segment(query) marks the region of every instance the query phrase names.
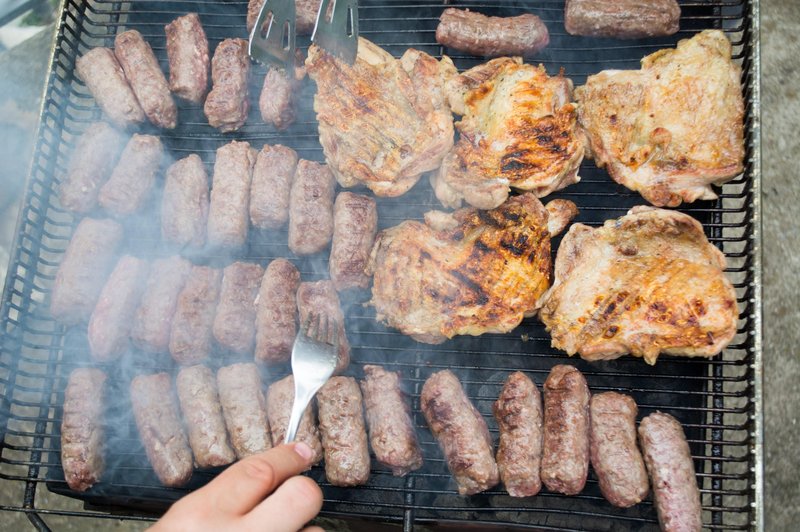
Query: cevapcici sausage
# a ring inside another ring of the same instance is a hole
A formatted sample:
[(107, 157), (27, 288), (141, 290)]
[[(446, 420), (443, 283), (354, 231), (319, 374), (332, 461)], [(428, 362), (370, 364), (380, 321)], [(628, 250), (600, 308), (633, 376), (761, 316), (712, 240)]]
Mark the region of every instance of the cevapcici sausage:
[(252, 353), (255, 335), (256, 300), (264, 270), (260, 265), (254, 263), (236, 262), (224, 268), (220, 295), (213, 324), (213, 336), (221, 347), (236, 354), (243, 354)]
[(170, 166), (166, 173), (161, 209), (161, 233), (164, 240), (182, 248), (185, 247), (200, 248), (205, 244), (209, 202), (209, 192), (208, 177), (203, 163), (198, 155), (192, 154), (187, 157), (177, 161)]
[(360, 382), (365, 406), (365, 415), (369, 432), (370, 444), (377, 460), (391, 469), (394, 475), (402, 476), (421, 467), (423, 459), (416, 432), (412, 421), (409, 400), (401, 388), (399, 372), (387, 371), (382, 367), (375, 365), (364, 365), (365, 379)]
[(127, 216), (141, 210), (151, 195), (164, 153), (163, 146), (159, 138), (151, 135), (144, 135), (134, 134), (125, 147), (109, 179), (102, 187), (98, 196), (99, 204), (110, 214), (117, 217)]
[(220, 368), (217, 374), (217, 384), (224, 417), (231, 443), (239, 459), (268, 450), (272, 447), (262, 383), (257, 367), (254, 363), (239, 363)]
[(93, 368), (78, 368), (71, 372), (65, 391), (61, 429), (61, 460), (65, 478), (70, 488), (77, 491), (85, 491), (98, 481), (104, 472), (105, 466), (103, 451), (105, 436), (103, 421), (104, 394), (107, 377), (103, 371)]
[(497, 461), (501, 478), (509, 494), (513, 497), (523, 497), (536, 495), (541, 489), (540, 469), (542, 453), (543, 421), (541, 397), (534, 383), (523, 373), (518, 371), (508, 376), (498, 399), (494, 404), (493, 411), (498, 424), (500, 434), (497, 455)]
[(467, 10), (448, 8), (443, 11), (436, 32), (436, 41), (445, 46), (477, 56), (493, 57), (508, 56), (532, 56), (544, 48), (549, 44), (549, 33), (546, 26), (539, 17), (528, 13), (514, 17), (491, 17)]
[(140, 437), (148, 458), (158, 478), (165, 486), (176, 487), (186, 484), (192, 475), (193, 464), (192, 455), (184, 428), (181, 422), (178, 404), (174, 397), (169, 374), (164, 373), (149, 375), (140, 375), (132, 379), (130, 386), (132, 409)]
[(498, 484), (500, 479), (497, 465), (492, 450), (492, 440), (485, 421), (465, 393), (457, 376), (450, 369), (433, 373), (424, 383), (420, 398), (422, 411), (430, 429), (440, 446), (458, 487), (459, 495), (471, 495), (487, 490)]
[(76, 60), (76, 72), (79, 78), (83, 81), (101, 109), (112, 122), (118, 126), (123, 128), (144, 122), (146, 116), (125, 76), (122, 68), (116, 58), (113, 51), (107, 48), (99, 47), (90, 50)]
[(338, 486), (357, 486), (367, 482), (370, 471), (370, 460), (367, 436), (365, 427), (361, 392), (355, 379), (351, 377), (332, 377), (319, 391), (317, 396), (319, 427), (324, 454), (326, 478), (332, 484)]
[[(272, 439), (275, 445), (283, 444), (286, 435), (294, 400), (294, 377), (290, 375), (270, 385), (267, 395), (267, 410)], [(314, 452), (312, 463), (316, 464), (323, 458), (323, 452), (318, 429), (316, 425), (316, 418), (312, 404), (309, 404), (304, 412), (297, 430), (295, 440), (305, 442)]]
[(289, 74), (283, 69), (269, 67), (266, 73), (259, 98), (259, 110), (263, 121), (272, 125), (279, 130), (284, 130), (295, 121), (295, 98), (299, 87), (299, 83), (294, 76)]
[(661, 528), (664, 532), (683, 531), (700, 531), (702, 527), (702, 509), (700, 495), (690, 450), (681, 424), (672, 416), (657, 411), (641, 420), (638, 430), (639, 440), (653, 488), (653, 496)]
[(132, 256), (126, 255), (119, 260), (103, 288), (88, 325), (88, 341), (92, 357), (98, 361), (104, 362), (119, 358), (129, 349), (131, 325), (140, 301), (149, 271), (149, 262)]
[(247, 41), (243, 39), (226, 39), (217, 46), (211, 63), (212, 81), (212, 89), (207, 96), (204, 106), (204, 111), (211, 126), (219, 128), (223, 132), (237, 131), (245, 122), (249, 111), (248, 88), (248, 77), (250, 69), (250, 61)]
[(170, 129), (175, 128), (177, 121), (177, 108), (169, 90), (169, 86), (150, 45), (146, 42), (137, 30), (128, 30), (117, 35), (115, 39), (115, 55), (138, 101), (151, 123), (159, 127)]
[(209, 48), (207, 38), (197, 13), (190, 13), (177, 18), (165, 26), (166, 40), (166, 49), (169, 62), (169, 89), (178, 96), (196, 104), (201, 104), (206, 94), (208, 83), (209, 57)]
[(255, 150), (246, 142), (234, 141), (219, 148), (216, 152), (207, 228), (207, 240), (210, 247), (231, 250), (243, 247), (247, 239), (249, 226), (248, 207), (253, 165), (256, 157)]
[(289, 196), (298, 161), (297, 153), (290, 148), (280, 145), (264, 145), (257, 157), (253, 171), (250, 198), (250, 218), (254, 226), (263, 229), (272, 229), (282, 227), (289, 218)]
[(297, 292), (300, 282), (300, 274), (296, 267), (286, 259), (279, 258), (272, 261), (265, 269), (257, 299), (255, 360), (265, 363), (285, 362), (289, 360), (296, 333)]
[(209, 359), (212, 348), (212, 330), (222, 279), (222, 270), (204, 266), (192, 266), (184, 286), (178, 297), (175, 312), (172, 319), (169, 346), (169, 350), (173, 360), (182, 365), (199, 364)]
[[(296, 34), (301, 35), (311, 35), (315, 26), (321, 0), (295, 0), (296, 19), (295, 24)], [(254, 26), (264, 1), (265, 0), (250, 0), (248, 5), (247, 18), (247, 29), (249, 34)], [(333, 3), (329, 4), (332, 8)]]
[(640, 452), (637, 445), (636, 420), (638, 409), (634, 400), (629, 396), (613, 392), (608, 392), (591, 396), (590, 408), (591, 430), (590, 442), (591, 446), (591, 464), (598, 478), (601, 491), (606, 499), (615, 506), (626, 508), (639, 503), (647, 496), (649, 487), (646, 469)]
[(636, 39), (650, 37), (672, 35), (678, 31), (681, 11), (677, 0), (616, 0), (612, 2), (604, 0), (567, 0), (565, 7), (565, 28), (569, 34), (598, 37), (609, 37), (621, 39)]
[(56, 275), (52, 290), (50, 308), (52, 317), (64, 325), (73, 325), (89, 319), (94, 309), (104, 283), (114, 265), (116, 251), (123, 237), (123, 227), (115, 221), (107, 219), (84, 218), (77, 227), (68, 245)]
[(229, 443), (222, 411), (217, 391), (215, 376), (211, 369), (201, 364), (180, 369), (175, 380), (181, 409), (187, 426), (189, 442), (197, 465), (202, 468), (223, 466), (233, 462), (237, 458)]
[(584, 377), (577, 368), (569, 365), (555, 365), (544, 383), (544, 422), (543, 455), (541, 469), (541, 480), (549, 490), (569, 495), (579, 494), (585, 485), (588, 473), (590, 455), (589, 450), (589, 433), (590, 429), (589, 410), (590, 393)]
[(343, 314), (338, 295), (331, 281), (327, 280), (322, 280), (315, 282), (301, 282), (297, 291), (297, 304), (300, 322), (304, 323), (309, 314), (313, 312), (316, 315), (324, 315), (329, 319), (335, 321), (338, 327), (339, 335), (338, 341), (339, 345), (338, 354), (338, 359), (335, 373), (341, 373), (350, 363), (350, 345), (346, 333)]
[(333, 206), (335, 181), (333, 175), (327, 165), (300, 159), (298, 163), (290, 194), (290, 203), (288, 245), (291, 251), (298, 255), (309, 255), (322, 251), (327, 246), (331, 239), (333, 231)]
[(89, 125), (85, 131), (78, 139), (70, 161), (66, 175), (59, 187), (59, 200), (64, 209), (77, 214), (85, 214), (95, 207), (99, 190), (111, 173), (123, 147), (126, 136), (105, 122), (96, 122)]
[(344, 191), (337, 196), (334, 206), (334, 225), (329, 264), (330, 277), (338, 291), (354, 288), (368, 288), (370, 278), (365, 272), (377, 231), (378, 214), (375, 200), (369, 197)]

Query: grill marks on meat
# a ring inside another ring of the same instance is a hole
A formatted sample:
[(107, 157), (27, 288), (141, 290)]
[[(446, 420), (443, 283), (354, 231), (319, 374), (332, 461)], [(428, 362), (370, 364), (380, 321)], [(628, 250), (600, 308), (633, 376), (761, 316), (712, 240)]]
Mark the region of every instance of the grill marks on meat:
[(613, 2), (602, 0), (567, 0), (564, 15), (565, 28), (568, 34), (597, 37), (608, 37), (622, 39), (636, 39), (672, 35), (678, 31), (681, 10), (676, 0), (617, 0)]
[(196, 104), (201, 104), (206, 94), (208, 85), (209, 53), (208, 41), (197, 12), (188, 14), (177, 18), (165, 26), (166, 40), (166, 49), (169, 62), (169, 89), (178, 96)]
[(169, 343), (169, 351), (173, 359), (178, 363), (184, 365), (198, 364), (207, 361), (210, 357), (212, 349), (212, 332), (222, 277), (222, 270), (203, 266), (192, 266), (183, 288), (180, 292), (172, 319)]
[(256, 150), (251, 148), (248, 142), (234, 141), (217, 149), (209, 207), (207, 241), (210, 247), (226, 250), (235, 250), (245, 246), (249, 228), (249, 218), (248, 214), (253, 166), (256, 158)]
[(264, 145), (256, 158), (252, 176), (249, 207), (250, 218), (254, 227), (265, 229), (275, 229), (283, 226), (289, 220), (290, 202), (290, 194), (298, 162), (298, 155), (293, 149), (280, 145)]
[[(294, 376), (290, 375), (270, 385), (267, 395), (267, 411), (272, 438), (275, 445), (279, 445), (284, 442), (288, 427), (295, 395), (294, 390)], [(313, 403), (309, 403), (302, 416), (297, 431), (295, 441), (301, 441), (307, 444), (312, 450), (314, 454), (312, 464), (318, 463), (323, 457), (323, 451), (319, 433), (316, 423), (316, 417), (314, 412)]]
[(300, 323), (304, 323), (310, 312), (326, 316), (329, 320), (333, 320), (338, 326), (339, 337), (338, 342), (338, 358), (335, 373), (339, 373), (346, 369), (350, 362), (350, 345), (346, 334), (344, 317), (338, 295), (332, 282), (327, 280), (312, 282), (301, 282), (297, 290), (297, 304)]
[(105, 432), (103, 419), (104, 399), (107, 376), (103, 371), (93, 368), (78, 368), (71, 372), (64, 394), (63, 414), (61, 424), (61, 460), (65, 479), (71, 490), (85, 491), (98, 482), (105, 469), (103, 450), (105, 439)]
[(333, 209), (335, 182), (329, 166), (310, 161), (300, 160), (297, 166), (295, 176), (291, 187), (289, 203), (289, 220), (288, 245), (291, 251), (298, 255), (309, 255), (323, 251), (330, 241), (333, 233)]
[(296, 334), (297, 292), (300, 282), (300, 273), (292, 263), (280, 257), (269, 263), (262, 278), (256, 302), (256, 335), (255, 360), (264, 363), (289, 362)]
[(134, 134), (128, 142), (119, 159), (110, 177), (100, 190), (98, 197), (99, 204), (111, 215), (117, 217), (125, 217), (140, 211), (150, 198), (164, 154), (164, 148), (159, 138), (151, 135)]
[(231, 443), (239, 460), (272, 448), (265, 401), (262, 384), (258, 369), (254, 363), (240, 363), (220, 368), (217, 374), (217, 384), (224, 417)]
[(540, 317), (551, 335), (553, 346), (588, 360), (613, 359), (628, 353), (643, 357), (647, 363), (654, 364), (660, 353), (687, 356), (709, 357), (718, 354), (736, 335), (738, 311), (735, 290), (724, 274), (725, 256), (707, 240), (700, 223), (689, 216), (675, 211), (639, 206), (632, 209), (627, 215), (594, 229), (581, 224), (573, 225), (562, 240), (556, 260), (553, 286), (544, 297)]
[(117, 126), (124, 128), (144, 122), (146, 116), (125, 76), (123, 70), (111, 49), (101, 47), (97, 47), (90, 50), (76, 60), (75, 70), (78, 77), (82, 80), (102, 111)]
[(247, 40), (241, 39), (226, 39), (217, 46), (211, 63), (212, 89), (207, 96), (204, 106), (204, 111), (211, 126), (219, 128), (221, 132), (229, 132), (238, 130), (245, 122), (249, 111), (248, 88), (247, 82), (250, 69), (250, 63)]
[(205, 243), (209, 204), (209, 194), (208, 177), (203, 163), (198, 155), (192, 154), (173, 163), (166, 172), (161, 208), (161, 233), (164, 240), (182, 248), (187, 247), (197, 249), (202, 248)]
[(586, 131), (597, 166), (606, 167), (614, 181), (642, 194), (653, 205), (674, 207), (686, 202), (718, 198), (710, 184), (721, 185), (742, 172), (744, 152), (743, 129), (744, 104), (740, 85), (741, 69), (731, 60), (731, 44), (720, 30), (706, 30), (690, 39), (680, 41), (676, 49), (661, 50), (644, 58), (639, 71), (605, 71), (589, 77), (585, 86), (576, 89), (575, 95), (579, 107), (580, 123)]
[(332, 245), (329, 260), (329, 272), (336, 289), (340, 291), (357, 288), (365, 289), (369, 286), (370, 278), (365, 271), (376, 236), (378, 223), (378, 214), (375, 200), (369, 197), (344, 191), (338, 194), (334, 205)]
[(442, 12), (436, 31), (436, 41), (447, 47), (474, 55), (488, 57), (511, 56), (532, 56), (544, 48), (549, 44), (549, 33), (546, 26), (539, 17), (529, 13), (514, 17), (492, 17), (467, 10), (448, 8)]
[(213, 334), (219, 345), (224, 349), (236, 354), (249, 354), (253, 350), (255, 334), (256, 304), (256, 299), (264, 272), (263, 268), (258, 264), (242, 262), (235, 262), (224, 269), (220, 294), (213, 325)]

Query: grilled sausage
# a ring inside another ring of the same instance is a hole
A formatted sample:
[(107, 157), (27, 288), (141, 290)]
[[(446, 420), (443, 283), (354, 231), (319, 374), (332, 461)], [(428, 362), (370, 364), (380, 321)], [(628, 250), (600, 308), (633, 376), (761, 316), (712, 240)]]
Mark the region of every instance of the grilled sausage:
[(52, 317), (64, 325), (73, 325), (89, 319), (94, 309), (104, 283), (114, 265), (115, 254), (123, 238), (123, 227), (115, 221), (107, 219), (84, 218), (78, 225), (68, 245), (56, 275), (52, 290), (50, 308)]
[(284, 130), (295, 121), (296, 110), (295, 105), (295, 97), (300, 85), (293, 75), (288, 75), (284, 69), (269, 67), (266, 73), (259, 98), (259, 109), (263, 121), (272, 125), (279, 130)]
[[(294, 401), (294, 377), (290, 375), (270, 385), (267, 395), (267, 411), (272, 440), (277, 445), (284, 443)], [(323, 456), (323, 452), (314, 412), (313, 405), (309, 404), (302, 416), (296, 434), (296, 441), (301, 441), (307, 444), (314, 453), (313, 464), (319, 463)]]
[(255, 360), (264, 363), (275, 363), (289, 361), (296, 333), (297, 292), (300, 282), (300, 274), (296, 267), (286, 259), (279, 258), (273, 261), (267, 266), (262, 279), (257, 300)]
[(171, 324), (169, 350), (172, 357), (178, 364), (187, 365), (203, 363), (210, 358), (212, 347), (212, 330), (222, 279), (222, 270), (203, 266), (193, 266), (179, 295)]
[(98, 197), (99, 204), (110, 214), (117, 217), (125, 217), (141, 210), (151, 195), (164, 153), (163, 146), (159, 138), (154, 136), (134, 134), (125, 147), (109, 179), (101, 188)]
[(255, 335), (256, 300), (264, 270), (260, 265), (253, 263), (235, 262), (224, 269), (220, 295), (213, 324), (213, 336), (221, 347), (236, 354), (243, 354), (252, 353)]
[(338, 291), (354, 288), (366, 289), (369, 285), (370, 279), (365, 270), (377, 233), (378, 214), (375, 200), (369, 197), (344, 191), (338, 194), (334, 206), (334, 220), (332, 242), (329, 263), (330, 277)]
[(653, 488), (653, 497), (661, 528), (664, 532), (683, 531), (700, 531), (702, 527), (702, 509), (699, 489), (690, 450), (680, 423), (672, 416), (660, 412), (656, 412), (644, 418), (638, 428), (639, 441)]
[(636, 39), (650, 37), (672, 35), (678, 31), (681, 11), (677, 0), (616, 0), (612, 2), (604, 0), (567, 0), (565, 7), (565, 28), (569, 34), (596, 37), (608, 37), (620, 39)]
[(203, 163), (198, 155), (192, 154), (187, 157), (173, 163), (166, 173), (161, 208), (161, 233), (164, 240), (180, 247), (202, 248), (205, 243), (209, 203), (209, 192), (208, 177)]
[(239, 363), (220, 368), (217, 374), (217, 384), (224, 417), (231, 443), (239, 459), (268, 450), (272, 447), (262, 383), (256, 365), (252, 363)]
[(110, 175), (124, 145), (125, 136), (106, 122), (96, 122), (89, 125), (82, 135), (78, 139), (69, 164), (66, 176), (61, 182), (59, 188), (59, 199), (62, 207), (67, 210), (76, 214), (86, 214), (96, 206), (98, 193), (101, 187)]
[(181, 409), (187, 426), (189, 442), (197, 465), (202, 468), (223, 466), (233, 462), (237, 458), (229, 443), (216, 385), (215, 375), (208, 367), (200, 365), (181, 368), (176, 378), (176, 386)]
[(140, 301), (149, 271), (149, 262), (132, 256), (126, 255), (119, 260), (104, 286), (89, 322), (87, 335), (92, 357), (97, 361), (106, 362), (118, 358), (130, 348), (130, 339), (131, 325)]
[(237, 130), (245, 123), (249, 110), (248, 89), (247, 81), (250, 69), (250, 61), (248, 53), (248, 42), (243, 39), (226, 39), (217, 46), (211, 63), (212, 89), (207, 96), (204, 106), (204, 111), (211, 126), (218, 128), (223, 132), (229, 132)]
[(433, 373), (424, 383), (420, 398), (422, 411), (429, 427), (441, 448), (461, 495), (471, 495), (490, 489), (499, 483), (499, 472), (492, 450), (492, 440), (485, 421), (466, 395), (457, 376), (450, 369)]
[(543, 454), (541, 469), (541, 480), (549, 490), (569, 495), (579, 494), (585, 485), (588, 473), (589, 461), (589, 433), (590, 429), (589, 412), (590, 393), (584, 377), (575, 367), (567, 365), (555, 365), (544, 383), (544, 421)]
[(248, 213), (249, 197), (255, 153), (247, 142), (234, 141), (219, 148), (216, 153), (208, 219), (207, 243), (212, 247), (232, 250), (243, 247), (247, 239), (249, 224)]
[(192, 455), (185, 432), (180, 419), (179, 407), (174, 397), (170, 377), (166, 372), (150, 375), (140, 375), (132, 379), (130, 386), (132, 409), (140, 437), (148, 458), (158, 478), (166, 487), (177, 487), (186, 484), (192, 475), (193, 464)]
[(175, 128), (177, 123), (177, 108), (169, 90), (169, 85), (150, 46), (137, 30), (127, 30), (117, 35), (115, 39), (115, 55), (135, 95), (145, 114), (152, 124), (162, 128), (171, 129)]
[(131, 338), (134, 344), (142, 350), (156, 353), (168, 351), (173, 316), (177, 305), (178, 296), (183, 288), (191, 270), (191, 263), (178, 256), (172, 256), (167, 258), (157, 259), (152, 263), (144, 292), (134, 319), (131, 331)]
[(541, 397), (534, 383), (523, 373), (518, 371), (508, 376), (498, 399), (493, 406), (493, 412), (498, 424), (500, 434), (497, 455), (497, 461), (501, 478), (510, 496), (515, 497), (535, 496), (541, 489), (540, 471), (542, 452), (543, 419)]
[(324, 250), (331, 239), (333, 231), (333, 212), (334, 190), (335, 183), (333, 175), (326, 165), (300, 159), (298, 163), (290, 194), (288, 245), (291, 251), (298, 255), (310, 255)]
[(341, 373), (350, 364), (350, 345), (346, 334), (344, 318), (338, 295), (331, 281), (324, 280), (315, 282), (301, 282), (297, 291), (297, 304), (300, 323), (304, 323), (311, 311), (317, 315), (323, 315), (337, 323), (339, 335), (338, 342), (338, 358), (335, 373)]
[(357, 486), (365, 483), (369, 480), (370, 460), (367, 436), (364, 422), (362, 398), (358, 383), (351, 377), (332, 377), (319, 391), (317, 397), (320, 435), (324, 452), (326, 479), (335, 486)]
[(600, 489), (606, 499), (615, 506), (626, 508), (639, 503), (647, 496), (649, 488), (647, 474), (642, 457), (637, 445), (636, 426), (637, 406), (634, 400), (629, 396), (613, 392), (607, 392), (591, 396), (590, 407), (591, 431), (590, 435), (591, 463), (598, 478)]
[[(321, 0), (296, 0), (295, 3), (296, 16), (295, 27), (297, 35), (310, 35), (313, 31), (315, 26)], [(249, 0), (247, 15), (247, 27), (248, 33), (252, 31), (264, 1), (265, 0)], [(333, 6), (332, 2), (329, 6)]]
[(411, 410), (408, 398), (401, 388), (399, 372), (387, 371), (382, 367), (375, 365), (364, 365), (365, 379), (360, 383), (365, 406), (365, 415), (369, 432), (370, 444), (377, 460), (391, 469), (394, 475), (403, 476), (409, 472), (420, 468), (423, 462), (423, 458), (411, 416)]
[(436, 41), (444, 46), (478, 56), (492, 57), (509, 56), (519, 56), (530, 57), (549, 45), (549, 33), (546, 26), (539, 17), (528, 13), (514, 17), (491, 17), (467, 10), (448, 8), (443, 11), (436, 32)]
[(100, 108), (115, 125), (124, 128), (144, 122), (146, 116), (125, 76), (122, 68), (116, 58), (113, 51), (107, 48), (99, 47), (90, 50), (76, 60), (76, 72), (96, 101)]
[(105, 433), (103, 418), (104, 395), (107, 376), (103, 371), (93, 368), (78, 368), (71, 372), (65, 391), (61, 429), (61, 461), (66, 481), (71, 490), (85, 491), (97, 482), (103, 474), (105, 467), (103, 452)]
[(166, 49), (169, 62), (169, 89), (178, 96), (196, 104), (201, 104), (206, 94), (208, 83), (209, 57), (209, 47), (207, 38), (197, 13), (190, 13), (177, 18), (165, 27), (166, 39)]
[(262, 149), (258, 154), (254, 167), (250, 195), (250, 218), (254, 226), (263, 229), (274, 229), (283, 226), (289, 218), (289, 196), (298, 161), (297, 153), (290, 148), (280, 145), (264, 145)]

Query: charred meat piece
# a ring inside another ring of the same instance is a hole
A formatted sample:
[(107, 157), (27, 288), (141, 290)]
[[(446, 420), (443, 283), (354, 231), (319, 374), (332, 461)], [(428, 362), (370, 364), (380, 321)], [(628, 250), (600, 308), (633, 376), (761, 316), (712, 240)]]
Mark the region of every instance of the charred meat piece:
[(289, 218), (290, 193), (298, 161), (298, 155), (293, 149), (280, 145), (264, 145), (258, 154), (253, 171), (250, 195), (250, 218), (254, 227), (265, 229), (275, 229), (284, 225)]
[(256, 303), (256, 333), (255, 360), (264, 363), (277, 363), (289, 361), (296, 334), (297, 292), (300, 282), (300, 274), (296, 267), (286, 259), (278, 258), (269, 263), (265, 270), (260, 286)]
[(574, 224), (561, 242), (556, 260), (553, 286), (544, 297), (540, 317), (551, 334), (553, 346), (588, 360), (613, 359), (628, 353), (643, 357), (647, 363), (654, 365), (660, 353), (676, 355), (710, 357), (719, 353), (736, 335), (738, 312), (735, 289), (724, 273), (726, 263), (724, 255), (707, 240), (701, 224), (689, 216), (675, 211), (638, 206), (621, 218), (607, 221), (602, 227), (594, 228), (581, 224)]
[(166, 48), (170, 71), (169, 88), (173, 93), (182, 98), (197, 104), (202, 104), (208, 88), (209, 50), (208, 41), (197, 12), (188, 14), (177, 18), (164, 27), (167, 39)]
[(169, 350), (173, 360), (182, 365), (198, 364), (207, 361), (210, 357), (212, 349), (212, 331), (222, 278), (222, 270), (203, 266), (193, 266), (178, 297), (175, 313), (172, 318), (169, 345)]
[(259, 109), (263, 121), (272, 125), (279, 130), (284, 130), (295, 121), (295, 102), (296, 94), (300, 87), (297, 79), (283, 69), (269, 67), (266, 73), (259, 99)]
[(192, 154), (173, 163), (166, 172), (161, 208), (161, 233), (164, 240), (179, 247), (202, 248), (205, 243), (209, 203), (209, 192), (208, 177), (203, 163), (198, 155)]
[(248, 214), (253, 165), (256, 157), (255, 150), (246, 142), (234, 141), (217, 149), (209, 208), (207, 241), (210, 247), (233, 250), (243, 247), (247, 239), (249, 224)]
[(226, 39), (217, 46), (211, 63), (212, 89), (207, 96), (204, 106), (204, 111), (210, 125), (219, 129), (223, 132), (237, 131), (245, 122), (249, 111), (248, 88), (248, 79), (250, 68), (250, 61), (247, 41), (243, 39)]
[(239, 460), (267, 450), (272, 447), (265, 400), (258, 368), (252, 363), (239, 363), (220, 368), (217, 374), (217, 384), (224, 417), (231, 443)]
[(566, 0), (564, 16), (565, 27), (568, 34), (595, 37), (607, 37), (621, 39), (636, 39), (672, 35), (678, 31), (681, 10), (677, 0), (616, 0), (612, 2), (605, 0)]
[(509, 56), (519, 56), (530, 57), (549, 45), (549, 33), (546, 26), (538, 16), (528, 13), (513, 17), (492, 17), (467, 10), (448, 8), (443, 11), (436, 32), (436, 41), (444, 46), (478, 56), (490, 57)]
[[(296, 13), (295, 30), (298, 35), (311, 35), (315, 26), (321, 0), (295, 0), (295, 7)], [(247, 15), (247, 31), (250, 32), (254, 26), (262, 6), (265, 0), (249, 0)], [(330, 7), (334, 6), (331, 2)]]
[(309, 255), (323, 251), (330, 241), (333, 233), (333, 206), (335, 181), (328, 166), (310, 161), (300, 160), (297, 166), (295, 176), (291, 187), (289, 205), (289, 221), (288, 244), (291, 251), (298, 255)]
[(375, 200), (369, 197), (344, 191), (337, 195), (334, 206), (332, 243), (329, 261), (329, 274), (338, 291), (355, 288), (366, 289), (369, 285), (370, 278), (365, 271), (376, 236), (378, 223), (378, 215)]
[(458, 487), (459, 495), (471, 495), (490, 489), (499, 483), (499, 473), (492, 449), (492, 440), (485, 421), (465, 393), (457, 376), (448, 369), (431, 374), (423, 386), (420, 398), (422, 411), (430, 429), (440, 446)]
[(63, 413), (61, 424), (61, 460), (65, 479), (70, 489), (77, 491), (85, 491), (98, 482), (105, 469), (105, 463), (103, 449), (105, 442), (105, 431), (103, 418), (105, 401), (105, 389), (107, 377), (103, 371), (93, 368), (79, 368), (71, 371), (64, 395)]
[(151, 135), (134, 134), (128, 142), (119, 159), (109, 179), (101, 188), (98, 197), (99, 204), (110, 214), (116, 217), (124, 217), (141, 211), (151, 196), (164, 154), (164, 148), (159, 138)]
[(100, 108), (115, 125), (124, 128), (144, 122), (146, 116), (125, 76), (123, 70), (111, 49), (98, 47), (90, 50), (76, 60), (76, 74), (85, 84)]
[[(267, 411), (272, 438), (275, 445), (283, 444), (286, 436), (294, 400), (294, 377), (290, 375), (270, 385), (267, 395)], [(295, 441), (301, 441), (307, 444), (314, 452), (313, 465), (323, 459), (323, 451), (314, 411), (313, 404), (309, 404), (302, 416), (297, 431)]]
[(247, 354), (253, 351), (255, 334), (256, 302), (264, 270), (260, 265), (253, 263), (235, 262), (224, 269), (219, 299), (213, 324), (213, 336), (222, 348), (236, 354)]
[(337, 374), (346, 369), (350, 362), (350, 345), (346, 334), (344, 318), (338, 295), (332, 282), (327, 280), (312, 282), (301, 282), (297, 290), (297, 304), (300, 322), (304, 322), (311, 312), (317, 315), (323, 315), (337, 323), (339, 333), (338, 344), (338, 360), (335, 370)]

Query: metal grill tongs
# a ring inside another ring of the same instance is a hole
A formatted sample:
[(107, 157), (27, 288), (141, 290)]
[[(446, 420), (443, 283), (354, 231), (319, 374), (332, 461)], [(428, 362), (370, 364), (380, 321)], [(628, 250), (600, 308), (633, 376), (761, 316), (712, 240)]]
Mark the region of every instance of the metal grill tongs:
[[(295, 64), (296, 8), (294, 0), (265, 0), (249, 38), (249, 55), (258, 62), (272, 64), (289, 72), (293, 71)], [(322, 0), (319, 7), (315, 27), (311, 37), (312, 42), (351, 65), (355, 62), (358, 45), (358, 0)], [(333, 7), (329, 8), (332, 1)]]

